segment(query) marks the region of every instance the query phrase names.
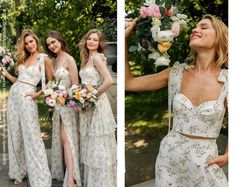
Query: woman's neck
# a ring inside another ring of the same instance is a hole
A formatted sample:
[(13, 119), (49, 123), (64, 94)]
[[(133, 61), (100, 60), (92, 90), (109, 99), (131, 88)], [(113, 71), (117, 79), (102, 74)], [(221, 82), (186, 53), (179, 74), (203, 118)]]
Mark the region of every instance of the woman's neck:
[(215, 56), (215, 52), (211, 52), (205, 51), (207, 52), (201, 52), (197, 54), (196, 62), (195, 67), (196, 70), (200, 72), (215, 71), (217, 72), (220, 68), (217, 66)]

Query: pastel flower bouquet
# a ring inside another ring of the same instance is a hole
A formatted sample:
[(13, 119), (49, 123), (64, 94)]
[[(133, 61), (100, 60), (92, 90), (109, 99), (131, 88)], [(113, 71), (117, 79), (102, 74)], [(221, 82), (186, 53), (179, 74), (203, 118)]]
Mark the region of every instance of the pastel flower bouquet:
[(60, 82), (58, 81), (52, 81), (52, 82), (48, 84), (48, 88), (43, 91), (44, 93), (44, 99), (45, 103), (50, 107), (48, 108), (54, 108), (58, 109), (61, 106), (63, 106), (67, 104), (67, 96), (68, 94), (65, 87), (60, 85)]
[(157, 5), (154, 0), (146, 0), (144, 4), (140, 9), (139, 13), (140, 17), (137, 22), (135, 33), (139, 40), (139, 44), (138, 51), (147, 51), (148, 59), (153, 59), (156, 66), (161, 66), (163, 65), (168, 66), (170, 62), (170, 57), (167, 52), (171, 47), (174, 43), (176, 38), (180, 35), (182, 29), (187, 28), (187, 24), (188, 20), (186, 15), (179, 13), (178, 9), (174, 6), (170, 0), (160, 1), (161, 4)]
[(0, 66), (4, 68), (9, 71), (10, 70), (14, 68), (15, 64), (14, 58), (13, 58), (12, 54), (7, 51), (7, 50), (2, 47), (0, 47)]
[(77, 105), (82, 111), (86, 111), (89, 108), (93, 108), (96, 106), (98, 99), (97, 93), (98, 93), (97, 89), (94, 87), (90, 85), (86, 85), (80, 84), (82, 85), (72, 85), (72, 86), (69, 91), (69, 99), (68, 103), (71, 108), (73, 108)]

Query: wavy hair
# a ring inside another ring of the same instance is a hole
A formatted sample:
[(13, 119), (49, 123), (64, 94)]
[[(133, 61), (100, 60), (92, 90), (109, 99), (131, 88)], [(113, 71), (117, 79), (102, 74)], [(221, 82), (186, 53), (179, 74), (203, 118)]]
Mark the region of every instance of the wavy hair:
[(53, 57), (57, 57), (57, 54), (52, 52), (48, 47), (46, 42), (47, 38), (51, 37), (52, 38), (53, 38), (57, 40), (61, 43), (61, 49), (66, 52), (70, 54), (69, 49), (68, 49), (66, 41), (65, 41), (59, 32), (55, 31), (51, 31), (49, 32), (48, 32), (45, 38), (45, 48), (48, 54), (49, 54)]
[(16, 67), (17, 67), (21, 64), (23, 64), (26, 58), (30, 56), (30, 52), (26, 49), (25, 44), (25, 38), (29, 36), (32, 36), (35, 40), (37, 44), (37, 49), (40, 53), (41, 52), (40, 41), (37, 35), (30, 29), (24, 29), (22, 32), (20, 37), (18, 38), (17, 43), (16, 60), (17, 58)]
[[(228, 27), (223, 23), (221, 19), (209, 14), (205, 14), (207, 15), (203, 16), (202, 20), (204, 19), (208, 19), (211, 21), (212, 25), (216, 32), (216, 37), (215, 41), (216, 49), (216, 54), (215, 59), (216, 57), (216, 63), (218, 67), (224, 68), (228, 68)], [(193, 64), (195, 64), (197, 56), (197, 53), (193, 50), (191, 49), (189, 56), (186, 58), (185, 62)]]
[(84, 35), (82, 39), (79, 43), (80, 54), (81, 60), (81, 67), (83, 67), (87, 64), (89, 57), (89, 49), (87, 47), (87, 42), (88, 38), (91, 34), (96, 33), (98, 35), (99, 41), (99, 45), (97, 49), (97, 52), (106, 54), (106, 46), (104, 36), (102, 32), (100, 30), (96, 29), (92, 29), (90, 30)]

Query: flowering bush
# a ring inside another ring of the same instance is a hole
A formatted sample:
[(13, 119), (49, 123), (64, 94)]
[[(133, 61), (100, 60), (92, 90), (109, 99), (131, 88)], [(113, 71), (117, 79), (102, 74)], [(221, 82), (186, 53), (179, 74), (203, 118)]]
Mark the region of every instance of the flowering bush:
[(66, 105), (67, 103), (67, 92), (65, 87), (60, 85), (59, 82), (54, 81), (49, 84), (47, 89), (44, 90), (45, 102), (50, 108), (54, 108)]
[(76, 104), (77, 105), (81, 108), (80, 109), (84, 111), (88, 109), (89, 108), (95, 107), (97, 103), (98, 99), (97, 93), (97, 89), (90, 85), (72, 85), (72, 86), (69, 91), (69, 99), (68, 103), (71, 108), (74, 108)]
[(187, 24), (187, 16), (178, 12), (177, 7), (173, 6), (173, 4), (168, 0), (164, 3), (160, 5), (155, 4), (155, 0), (146, 0), (145, 4), (140, 9), (139, 14), (140, 12), (140, 17), (137, 22), (136, 30), (136, 34), (139, 39), (139, 44), (138, 51), (144, 50), (148, 50), (148, 59), (153, 59), (156, 66), (165, 65), (169, 65), (170, 61), (170, 56), (166, 53), (170, 48), (174, 42), (174, 39), (179, 36), (181, 29), (186, 28)]
[(15, 65), (14, 59), (12, 55), (7, 50), (2, 47), (0, 47), (0, 64), (5, 68), (8, 70)]

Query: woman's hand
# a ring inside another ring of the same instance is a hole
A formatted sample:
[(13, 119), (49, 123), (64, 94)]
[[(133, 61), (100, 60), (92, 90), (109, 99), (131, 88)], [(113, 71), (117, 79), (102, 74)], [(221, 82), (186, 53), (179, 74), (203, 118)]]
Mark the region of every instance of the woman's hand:
[(125, 38), (128, 39), (137, 23), (137, 18), (133, 19), (131, 18), (129, 18), (125, 20)]
[(42, 91), (38, 91), (40, 92), (33, 93), (29, 93), (24, 96), (26, 97), (28, 96), (32, 97), (33, 100), (40, 96), (42, 93)]
[(5, 77), (7, 76), (8, 72), (1, 64), (0, 66), (0, 70), (1, 74)]
[(228, 155), (226, 152), (226, 154), (218, 156), (213, 159), (207, 161), (208, 166), (213, 165), (211, 164), (215, 164), (222, 168), (224, 166), (228, 163)]

